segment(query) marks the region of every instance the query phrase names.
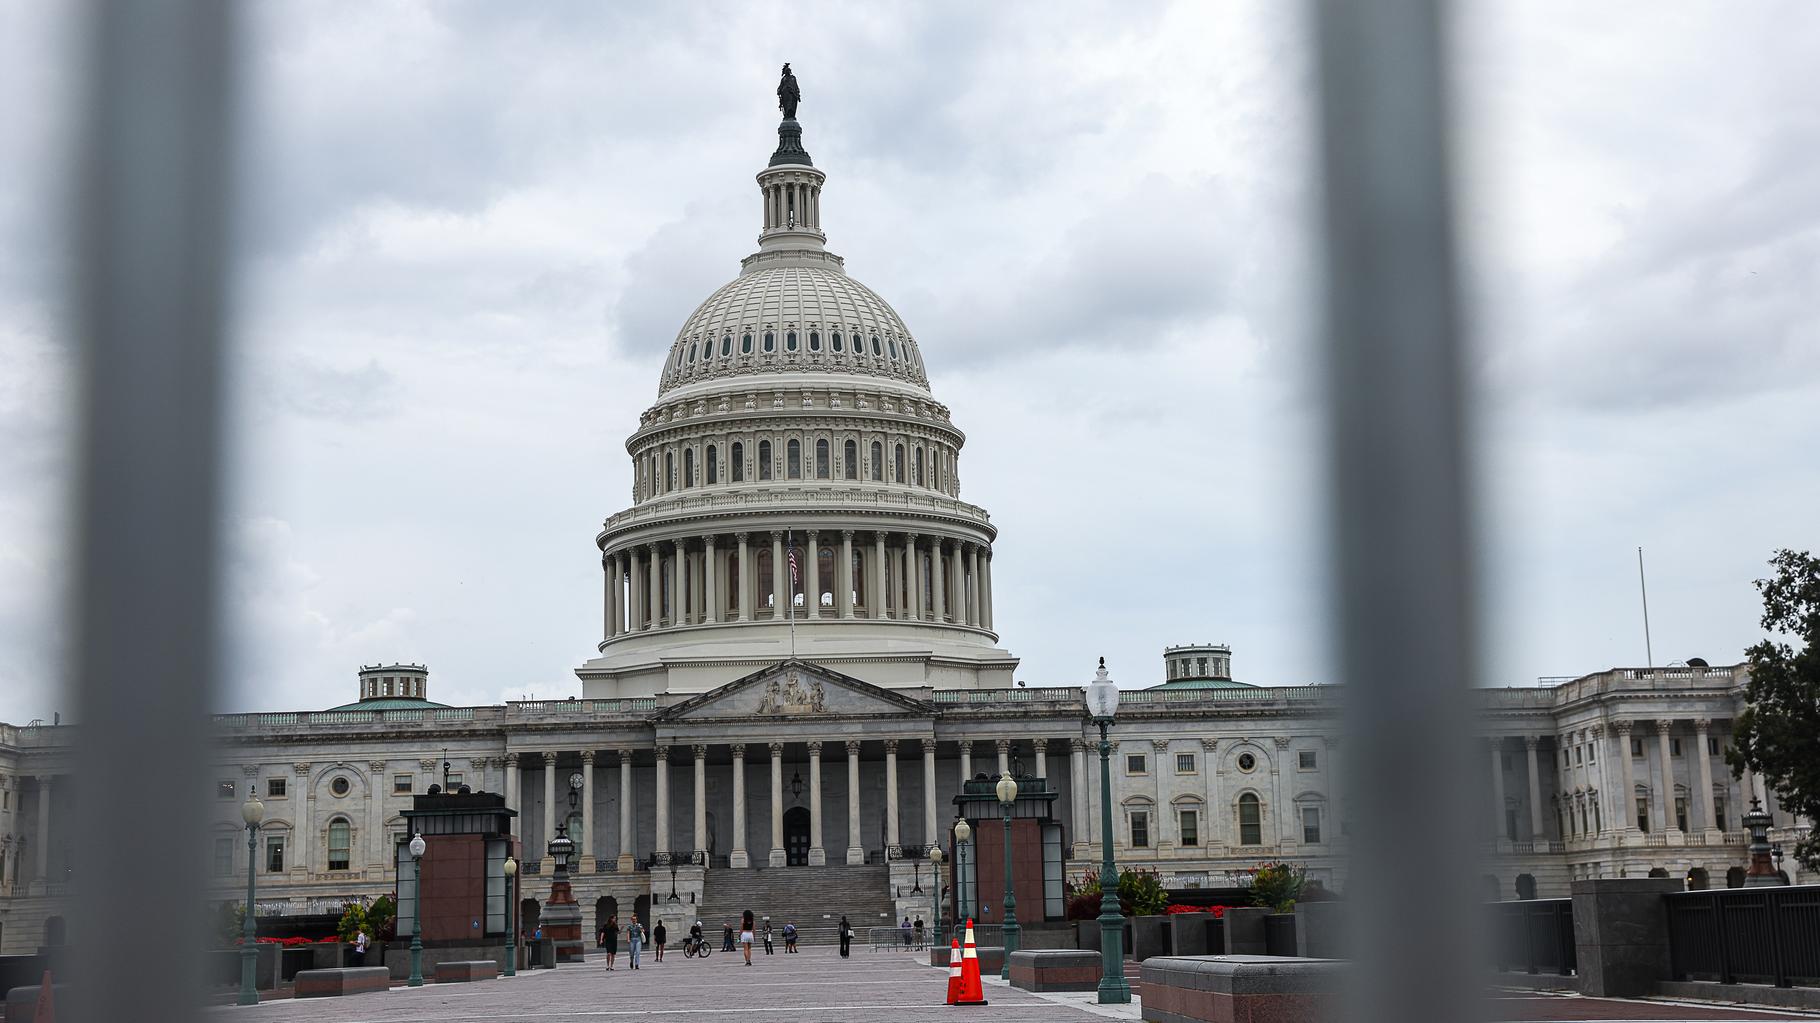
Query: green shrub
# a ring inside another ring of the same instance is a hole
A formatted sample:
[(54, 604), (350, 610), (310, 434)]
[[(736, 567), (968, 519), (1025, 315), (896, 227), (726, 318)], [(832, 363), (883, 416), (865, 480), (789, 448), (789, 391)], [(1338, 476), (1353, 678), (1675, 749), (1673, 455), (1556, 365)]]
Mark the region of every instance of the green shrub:
[(357, 902), (346, 904), (337, 927), (337, 933), (343, 942), (353, 943), (359, 930), (365, 926), (370, 939), (375, 936), (375, 928), (369, 923), (367, 907)]
[(1251, 886), (1253, 901), (1258, 905), (1272, 908), (1279, 912), (1290, 912), (1301, 895), (1306, 883), (1306, 869), (1281, 862), (1264, 863), (1251, 871)]

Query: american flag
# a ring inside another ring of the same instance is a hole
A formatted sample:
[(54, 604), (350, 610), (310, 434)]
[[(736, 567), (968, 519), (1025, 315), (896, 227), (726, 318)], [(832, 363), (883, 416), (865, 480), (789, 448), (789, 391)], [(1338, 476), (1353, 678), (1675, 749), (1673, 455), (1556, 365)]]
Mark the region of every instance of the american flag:
[(788, 550), (788, 564), (790, 575), (790, 579), (792, 586), (799, 585), (799, 571), (797, 551), (792, 538), (791, 545)]

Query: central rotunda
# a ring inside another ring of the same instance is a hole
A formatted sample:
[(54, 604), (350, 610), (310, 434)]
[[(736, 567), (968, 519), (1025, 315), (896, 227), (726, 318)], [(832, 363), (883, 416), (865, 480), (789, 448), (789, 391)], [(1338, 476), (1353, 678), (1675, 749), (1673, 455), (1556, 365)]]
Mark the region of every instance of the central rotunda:
[(757, 251), (742, 260), (740, 275), (708, 296), (685, 321), (664, 362), (656, 399), (626, 443), (633, 463), (632, 507), (609, 516), (597, 538), (605, 577), (603, 640), (578, 672), (588, 699), (703, 693), (794, 656), (893, 690), (1009, 687), (1017, 660), (998, 646), (992, 615), (992, 543), (997, 533), (984, 509), (961, 501), (958, 459), (965, 438), (931, 390), (918, 343), (889, 303), (845, 272), (843, 258), (825, 249), (821, 197), (826, 178), (802, 147), (800, 126), (787, 106), (777, 149), (757, 177), (763, 213)]

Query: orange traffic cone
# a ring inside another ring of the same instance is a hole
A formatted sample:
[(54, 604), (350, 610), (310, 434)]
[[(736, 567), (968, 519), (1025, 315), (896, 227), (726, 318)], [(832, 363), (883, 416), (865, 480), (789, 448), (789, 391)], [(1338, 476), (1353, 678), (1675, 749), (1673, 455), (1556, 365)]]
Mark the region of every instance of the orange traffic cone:
[(973, 922), (970, 918), (967, 923), (962, 963), (961, 991), (955, 1005), (984, 1005), (988, 1004), (984, 994), (973, 928)]
[(951, 1005), (958, 1004), (962, 986), (961, 949), (958, 937), (952, 939), (946, 1004)]
[(54, 1023), (55, 1018), (54, 999), (54, 989), (51, 971), (47, 969), (43, 974), (36, 1003), (34, 1008), (33, 1023)]

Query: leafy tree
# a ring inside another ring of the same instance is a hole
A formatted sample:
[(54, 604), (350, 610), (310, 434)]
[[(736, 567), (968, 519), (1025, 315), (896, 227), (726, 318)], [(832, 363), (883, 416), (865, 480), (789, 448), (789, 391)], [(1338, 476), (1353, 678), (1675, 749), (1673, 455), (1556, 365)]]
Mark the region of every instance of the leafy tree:
[(367, 907), (358, 902), (352, 902), (346, 905), (337, 927), (337, 933), (344, 942), (353, 943), (359, 930), (363, 927), (367, 929), (369, 938), (375, 937), (375, 929), (369, 922)]
[(1307, 882), (1305, 868), (1280, 862), (1264, 863), (1251, 871), (1251, 887), (1253, 900), (1258, 905), (1272, 908), (1279, 912), (1290, 912), (1301, 895)]
[[(1762, 629), (1773, 634), (1746, 649), (1750, 675), (1745, 687), (1747, 706), (1735, 720), (1733, 745), (1724, 755), (1736, 778), (1748, 770), (1760, 772), (1786, 812), (1820, 819), (1820, 689), (1820, 560), (1805, 552), (1780, 549), (1769, 561), (1776, 574), (1754, 582), (1763, 599)], [(1811, 833), (1796, 844), (1794, 855), (1808, 870), (1820, 870), (1820, 835)]]
[(245, 918), (244, 904), (236, 902), (223, 902), (217, 907), (215, 925), (217, 941), (223, 946), (232, 946), (242, 938)]

